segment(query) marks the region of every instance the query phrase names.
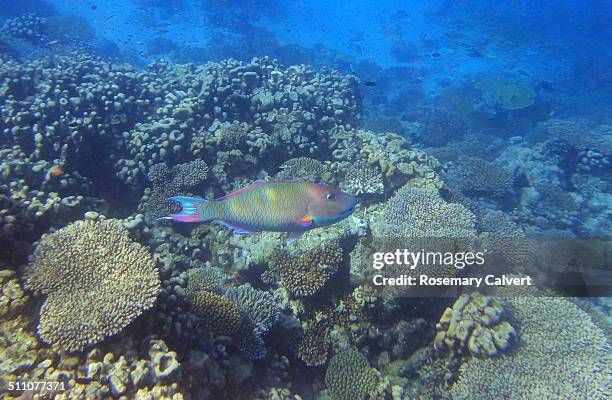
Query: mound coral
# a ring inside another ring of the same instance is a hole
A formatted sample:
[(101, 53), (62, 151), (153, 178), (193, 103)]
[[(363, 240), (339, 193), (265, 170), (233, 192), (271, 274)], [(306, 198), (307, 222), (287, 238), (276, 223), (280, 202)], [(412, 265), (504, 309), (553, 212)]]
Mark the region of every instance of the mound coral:
[(41, 239), (34, 253), (31, 266), (32, 270), (27, 283), (30, 289), (42, 292), (47, 297), (40, 311), (39, 335), (46, 342), (70, 351), (82, 350), (88, 345), (98, 342), (119, 332), (144, 311), (152, 307), (161, 288), (156, 266), (146, 248), (130, 239), (127, 231), (118, 220), (105, 220), (100, 222), (78, 221)]
[(516, 349), (509, 353), (490, 358), (473, 358), (462, 365), (460, 369), (460, 379), (451, 387), (451, 394), (453, 399), (482, 399), (503, 398), (522, 399), (547, 398), (570, 399), (605, 399), (609, 397), (609, 378), (611, 373), (609, 344), (603, 331), (594, 324), (588, 314), (569, 301), (561, 298), (526, 296), (508, 299), (507, 308), (512, 323), (519, 332)]
[(312, 249), (302, 250), (296, 254), (292, 254), (286, 250), (279, 250), (274, 253), (270, 261), (269, 266), (272, 273), (279, 279), (282, 286), (291, 294), (298, 297), (304, 297), (311, 296), (320, 291), (330, 278), (335, 274), (342, 259), (343, 254), (342, 249), (337, 241), (332, 240)]
[(208, 291), (199, 291), (192, 296), (193, 308), (195, 312), (201, 319), (205, 326), (215, 333), (221, 335), (231, 336), (237, 332), (240, 326), (241, 320), (240, 314), (236, 306), (231, 301), (216, 293)]
[(434, 340), (434, 348), (454, 350), (461, 354), (468, 353), (476, 357), (495, 356), (501, 350), (509, 349), (512, 340), (516, 335), (514, 328), (506, 321), (502, 321), (504, 309), (500, 300), (477, 293), (471, 294), (462, 294), (455, 302), (452, 308), (447, 307), (436, 327), (438, 331)]
[(325, 376), (325, 383), (334, 400), (361, 400), (374, 393), (378, 383), (376, 370), (370, 367), (367, 358), (354, 348), (350, 348), (332, 357), (329, 363)]
[(350, 167), (340, 187), (345, 191), (356, 195), (363, 194), (382, 194), (384, 191), (384, 186), (383, 177), (380, 171), (376, 166), (370, 165), (366, 161), (359, 160)]

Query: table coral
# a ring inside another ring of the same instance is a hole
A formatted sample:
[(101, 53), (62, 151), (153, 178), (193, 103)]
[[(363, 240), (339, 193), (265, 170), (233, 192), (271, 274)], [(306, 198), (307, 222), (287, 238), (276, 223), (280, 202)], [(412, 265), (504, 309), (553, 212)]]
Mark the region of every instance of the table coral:
[(39, 334), (43, 341), (70, 351), (81, 350), (119, 332), (141, 313), (154, 305), (160, 286), (158, 272), (146, 248), (130, 240), (127, 230), (116, 220), (98, 221), (78, 221), (54, 233), (45, 235), (38, 244), (34, 253), (31, 266), (32, 270), (27, 282), (29, 288), (47, 296), (40, 312)]

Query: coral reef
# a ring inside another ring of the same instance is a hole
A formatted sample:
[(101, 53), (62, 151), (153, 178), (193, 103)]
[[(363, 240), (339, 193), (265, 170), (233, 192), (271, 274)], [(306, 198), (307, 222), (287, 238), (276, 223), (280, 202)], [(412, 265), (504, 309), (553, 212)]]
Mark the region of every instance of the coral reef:
[(70, 351), (82, 350), (87, 346), (98, 342), (119, 332), (141, 313), (154, 305), (160, 285), (157, 269), (148, 251), (141, 245), (130, 240), (127, 230), (116, 220), (105, 220), (100, 222), (88, 221), (78, 221), (54, 233), (45, 235), (38, 244), (33, 256), (31, 273), (28, 278), (28, 287), (45, 295), (45, 301), (41, 308), (38, 332), (43, 341)]
[(460, 354), (468, 353), (473, 356), (479, 357), (494, 356), (500, 351), (508, 349), (516, 335), (516, 331), (507, 321), (503, 321), (504, 308), (500, 300), (480, 294), (476, 292), (471, 294), (462, 294), (455, 302), (452, 308), (446, 308), (436, 327), (438, 331), (434, 340), (434, 348), (439, 349), (447, 349), (456, 351)]
[(2, 31), (15, 38), (22, 38), (35, 43), (39, 43), (44, 39), (45, 31), (49, 19), (40, 17), (34, 14), (23, 14), (23, 15), (7, 20), (2, 28)]

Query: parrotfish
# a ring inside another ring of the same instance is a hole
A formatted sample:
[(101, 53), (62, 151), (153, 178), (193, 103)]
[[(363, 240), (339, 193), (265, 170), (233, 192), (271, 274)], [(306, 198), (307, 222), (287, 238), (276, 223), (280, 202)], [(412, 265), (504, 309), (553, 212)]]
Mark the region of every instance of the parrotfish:
[(175, 196), (168, 198), (181, 203), (182, 212), (162, 218), (186, 222), (195, 222), (216, 221), (240, 233), (247, 233), (269, 231), (290, 233), (289, 239), (296, 239), (305, 232), (313, 228), (331, 225), (345, 218), (351, 214), (357, 202), (357, 198), (332, 186), (302, 181), (267, 181), (258, 182), (216, 200), (209, 201), (196, 197)]

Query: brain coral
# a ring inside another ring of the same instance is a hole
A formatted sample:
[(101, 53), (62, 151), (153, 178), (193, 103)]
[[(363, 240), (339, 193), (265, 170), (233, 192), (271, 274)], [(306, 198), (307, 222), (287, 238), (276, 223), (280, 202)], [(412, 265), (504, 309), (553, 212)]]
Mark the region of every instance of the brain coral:
[(145, 247), (130, 240), (127, 230), (117, 220), (105, 220), (100, 222), (78, 221), (51, 234), (43, 236), (34, 253), (28, 283), (29, 287), (46, 295), (46, 299), (41, 309), (38, 330), (40, 337), (46, 342), (70, 351), (81, 350), (87, 346), (119, 332), (145, 310), (152, 307), (160, 289), (158, 270)]
[(377, 377), (376, 370), (370, 367), (367, 358), (354, 348), (350, 348), (336, 355), (330, 360), (325, 377), (325, 383), (334, 400), (360, 400), (371, 394), (375, 391), (377, 384)]
[(333, 240), (312, 249), (304, 250), (296, 254), (292, 254), (285, 250), (276, 251), (272, 257), (270, 263), (270, 267), (273, 274), (279, 279), (281, 284), (290, 294), (300, 297), (312, 296), (320, 290), (337, 270), (339, 265), (342, 260), (342, 249), (337, 241)]
[(452, 399), (609, 399), (611, 366), (610, 357), (610, 347), (604, 332), (593, 323), (588, 314), (567, 300), (560, 298), (526, 296), (509, 298), (508, 309), (513, 325), (517, 327), (519, 339), (515, 351), (492, 358), (474, 358), (463, 364), (460, 369), (460, 378), (451, 388)]
[(384, 212), (384, 221), (388, 224), (384, 229), (386, 235), (394, 237), (443, 237), (452, 238), (473, 236), (475, 232), (475, 216), (466, 208), (460, 204), (452, 203), (447, 203), (441, 198), (436, 190), (404, 186), (387, 202)]
[(193, 307), (195, 312), (201, 318), (203, 323), (212, 331), (216, 334), (230, 336), (236, 333), (240, 327), (241, 319), (239, 311), (233, 303), (222, 296), (216, 293), (208, 291), (199, 291), (192, 297)]

